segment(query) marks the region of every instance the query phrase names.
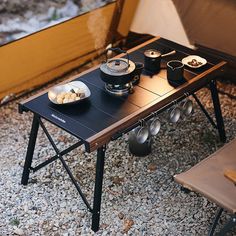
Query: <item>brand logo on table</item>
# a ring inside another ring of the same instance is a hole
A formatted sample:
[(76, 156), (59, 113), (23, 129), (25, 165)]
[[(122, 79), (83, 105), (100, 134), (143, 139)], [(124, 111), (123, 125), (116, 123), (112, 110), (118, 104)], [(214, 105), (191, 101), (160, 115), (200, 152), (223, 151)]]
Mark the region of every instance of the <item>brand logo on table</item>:
[(63, 123), (65, 123), (67, 122), (63, 119), (59, 117), (54, 114), (51, 114), (52, 117), (58, 120)]

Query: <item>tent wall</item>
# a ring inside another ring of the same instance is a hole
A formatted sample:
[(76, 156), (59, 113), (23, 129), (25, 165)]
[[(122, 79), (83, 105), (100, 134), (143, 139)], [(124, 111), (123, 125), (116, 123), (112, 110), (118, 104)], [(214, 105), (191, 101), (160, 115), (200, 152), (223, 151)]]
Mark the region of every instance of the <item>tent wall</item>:
[(202, 46), (226, 53), (232, 56), (236, 57), (236, 48), (235, 44), (236, 32), (236, 0), (153, 0), (140, 0), (134, 19), (131, 26), (131, 31), (156, 35), (167, 38), (185, 45), (186, 46), (191, 46), (190, 44), (202, 45)]
[(140, 0), (133, 21), (131, 25), (131, 31), (142, 34), (150, 34), (156, 36), (160, 36), (174, 41), (189, 47), (191, 47), (180, 18), (174, 4), (172, 0)]
[(236, 16), (236, 0), (198, 0), (200, 1), (192, 0), (173, 0), (182, 22), (188, 37), (192, 43), (200, 45), (220, 51), (236, 57)]

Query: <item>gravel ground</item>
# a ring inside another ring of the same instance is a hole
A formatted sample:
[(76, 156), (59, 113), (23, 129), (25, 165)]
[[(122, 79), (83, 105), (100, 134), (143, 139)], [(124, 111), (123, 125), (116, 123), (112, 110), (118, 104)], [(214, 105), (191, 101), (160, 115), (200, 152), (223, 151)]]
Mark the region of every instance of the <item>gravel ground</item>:
[[(136, 157), (128, 153), (127, 140), (127, 135), (109, 144), (106, 158), (101, 217), (101, 229), (96, 235), (175, 235), (207, 235), (207, 231), (216, 211), (217, 207), (200, 196), (194, 193), (187, 194), (180, 191), (180, 186), (171, 180), (173, 174), (182, 172), (220, 148), (223, 144), (219, 141), (217, 132), (213, 129), (195, 103), (195, 110), (193, 115), (174, 126), (164, 122), (161, 131), (154, 141), (152, 153), (146, 157)], [(0, 108), (0, 127), (1, 131), (0, 152), (0, 235), (65, 235), (95, 235), (90, 229), (90, 219), (91, 215), (87, 210), (59, 161), (53, 163), (30, 176), (30, 183), (24, 187), (20, 183), (32, 117), (31, 113), (18, 114), (17, 107), (18, 102), (25, 99), (25, 97)], [(91, 201), (94, 182), (95, 160), (95, 153), (87, 154), (82, 147), (69, 154), (66, 159), (74, 174), (81, 183), (85, 194)], [(226, 95), (220, 95), (228, 140), (232, 140), (236, 135), (236, 101), (231, 99)], [(40, 129), (37, 141), (33, 165), (38, 163), (55, 154), (44, 135)], [(61, 150), (76, 140), (67, 134), (46, 122), (46, 125)], [(196, 93), (212, 114), (213, 110), (209, 92), (206, 88)], [(219, 85), (226, 92), (236, 95), (236, 87), (229, 83)], [(227, 214), (224, 214), (222, 224), (226, 220)], [(236, 232), (231, 234), (236, 236)]]

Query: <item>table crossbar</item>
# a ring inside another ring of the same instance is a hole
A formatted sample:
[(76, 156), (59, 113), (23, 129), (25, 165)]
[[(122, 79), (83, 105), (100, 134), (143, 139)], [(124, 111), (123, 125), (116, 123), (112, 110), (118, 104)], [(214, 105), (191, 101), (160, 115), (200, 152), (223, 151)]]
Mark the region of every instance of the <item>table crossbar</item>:
[(83, 201), (91, 213), (93, 210), (86, 198), (82, 191), (78, 182), (73, 175), (69, 167), (66, 163), (61, 153), (54, 142), (51, 136), (47, 130), (41, 119), (39, 117), (39, 123), (48, 139), (56, 153), (57, 154), (55, 158), (57, 157), (61, 162), (66, 171), (70, 178), (72, 182), (75, 186)]
[[(52, 157), (38, 165), (34, 167), (30, 167), (30, 170), (34, 171), (33, 172), (33, 173), (39, 170), (45, 166), (57, 160), (58, 159), (58, 155), (56, 155)], [(83, 144), (83, 142), (81, 141), (78, 142), (72, 145), (66, 149), (60, 152), (61, 156), (68, 154), (70, 152)]]

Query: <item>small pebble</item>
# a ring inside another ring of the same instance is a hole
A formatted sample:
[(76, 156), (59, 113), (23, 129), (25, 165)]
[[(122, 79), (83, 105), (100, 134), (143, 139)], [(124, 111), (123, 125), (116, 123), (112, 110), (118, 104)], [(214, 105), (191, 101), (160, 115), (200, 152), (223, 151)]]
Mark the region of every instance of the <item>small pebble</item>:
[(22, 229), (18, 228), (14, 229), (14, 234), (21, 236), (24, 235), (24, 231)]

